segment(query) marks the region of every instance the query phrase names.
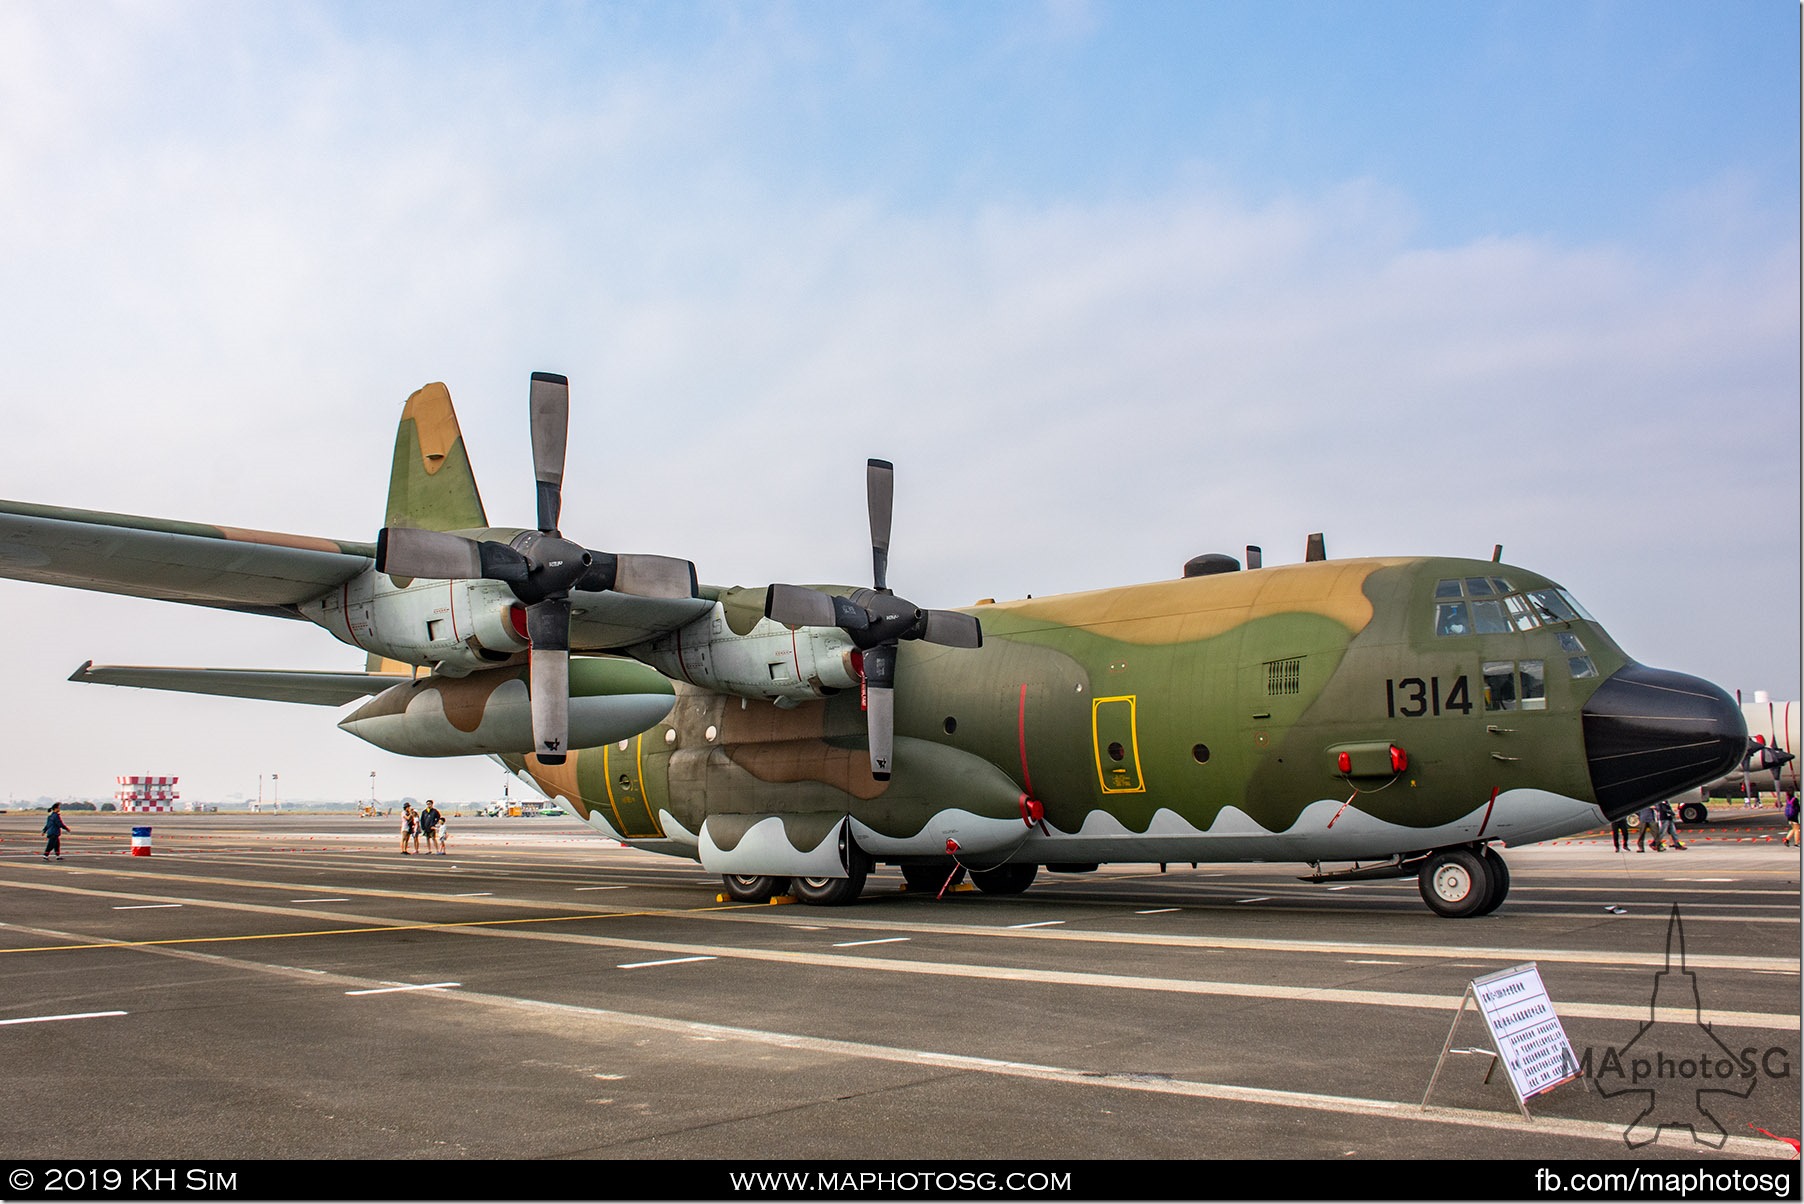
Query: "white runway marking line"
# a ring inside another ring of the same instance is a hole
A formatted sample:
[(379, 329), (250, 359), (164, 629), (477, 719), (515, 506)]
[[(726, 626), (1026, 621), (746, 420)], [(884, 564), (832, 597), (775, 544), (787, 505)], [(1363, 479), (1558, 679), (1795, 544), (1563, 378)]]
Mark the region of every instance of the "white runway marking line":
[(833, 947), (838, 948), (844, 948), (905, 942), (912, 939), (908, 937), (892, 937), (835, 943)]
[(11, 1025), (97, 1018), (120, 1017), (129, 1014), (124, 1011), (106, 1011), (102, 1012), (53, 1015), (8, 1019), (0, 1020), (0, 1025)]
[(447, 896), (452, 898), (473, 897), (491, 897), (494, 892), (488, 891), (478, 891), (476, 892), (465, 892), (457, 893)]
[(1062, 920), (1050, 920), (1037, 922), (1008, 925), (1007, 927), (1012, 930), (1029, 929), (1048, 927), (1061, 925), (1066, 922)]
[(361, 996), (429, 990), (439, 990), (462, 987), (460, 982), (442, 982), (429, 984), (403, 984), (371, 989), (351, 990), (344, 992), (348, 996)]
[(1133, 914), (1142, 915), (1152, 915), (1174, 913), (1183, 909), (1172, 907), (1167, 908), (1163, 908), (1143, 910), (1138, 910)]
[[(1442, 1107), (1422, 1108), (1418, 1102), (1342, 1096), (1179, 1079), (1154, 1079), (1139, 1075), (1103, 1073), (1071, 1068), (741, 1028), (504, 996), (458, 995), (460, 1001), (484, 1002), (531, 1011), (546, 1010), (650, 1028), (693, 1039), (745, 1041), (779, 1048), (1063, 1083), (1071, 1086), (1096, 1087), (1352, 1115), (1376, 1116), (1400, 1122), (1438, 1124), (1593, 1140), (1619, 1146), (1624, 1137), (1620, 1123), (1539, 1116), (1528, 1122), (1513, 1113)], [(1794, 1158), (1789, 1146), (1768, 1140), (1729, 1136), (1723, 1150), (1739, 1157)], [(1695, 1149), (1690, 1134), (1662, 1129), (1655, 1145), (1685, 1149)]]
[(1245, 904), (1270, 901), (1272, 897), (1268, 896), (1245, 898), (1236, 900), (1237, 903)]
[(292, 899), (288, 901), (291, 903), (321, 903), (344, 902), (351, 901), (347, 898), (341, 897), (319, 897), (315, 898), (308, 898)]
[(112, 909), (117, 910), (157, 909), (178, 908), (183, 904), (167, 903), (157, 904), (115, 905)]
[(574, 888), (575, 892), (583, 892), (627, 889), (622, 885), (609, 885), (607, 886), (594, 886)]
[(616, 968), (626, 970), (713, 960), (719, 960), (717, 956), (701, 955), (634, 963), (620, 964)]

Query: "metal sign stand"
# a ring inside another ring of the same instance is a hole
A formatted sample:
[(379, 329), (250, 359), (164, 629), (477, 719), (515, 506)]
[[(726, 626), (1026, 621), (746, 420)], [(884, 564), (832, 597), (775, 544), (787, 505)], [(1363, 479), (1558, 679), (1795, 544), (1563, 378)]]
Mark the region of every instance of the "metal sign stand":
[[(1420, 1106), (1425, 1110), (1449, 1054), (1483, 1054), (1493, 1059), (1483, 1079), (1487, 1084), (1500, 1061), (1506, 1066), (1512, 1093), (1524, 1119), (1533, 1122), (1526, 1101), (1583, 1075), (1535, 964), (1528, 963), (1470, 981), (1462, 997)], [(1469, 1003), (1485, 1018), (1494, 1048), (1453, 1049), (1454, 1036)]]

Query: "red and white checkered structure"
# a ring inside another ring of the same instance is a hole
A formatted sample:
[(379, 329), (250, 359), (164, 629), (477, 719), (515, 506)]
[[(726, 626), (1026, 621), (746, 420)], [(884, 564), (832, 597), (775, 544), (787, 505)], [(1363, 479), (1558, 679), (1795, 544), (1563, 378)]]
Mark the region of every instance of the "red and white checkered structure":
[(180, 797), (175, 788), (178, 781), (177, 776), (159, 776), (138, 775), (116, 777), (117, 789), (114, 796), (121, 812), (171, 812), (176, 810), (175, 801)]

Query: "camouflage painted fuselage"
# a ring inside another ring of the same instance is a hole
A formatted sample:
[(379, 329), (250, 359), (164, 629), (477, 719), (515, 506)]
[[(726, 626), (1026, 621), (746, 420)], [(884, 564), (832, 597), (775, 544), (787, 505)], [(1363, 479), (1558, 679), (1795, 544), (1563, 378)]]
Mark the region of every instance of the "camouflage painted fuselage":
[(1372, 559), (1307, 563), (976, 607), (985, 643), (974, 651), (905, 643), (898, 668), (896, 771), (887, 784), (871, 779), (857, 691), (784, 707), (682, 683), (670, 716), (641, 737), (581, 753), (556, 770), (509, 758), (599, 828), (639, 846), (698, 857), (713, 871), (752, 874), (830, 872), (833, 837), (845, 819), (859, 847), (880, 862), (944, 857), (950, 848), (969, 863), (1373, 859), (1477, 840), (1528, 841), (1586, 829), (1603, 821), (1585, 744), (1583, 708), (1602, 682), (1630, 662), (1594, 621), (1545, 615), (1481, 635), (1445, 622), (1436, 594), (1451, 582), (1487, 582), (1496, 598), (1558, 588), (1537, 574), (1488, 562), (1446, 559)]

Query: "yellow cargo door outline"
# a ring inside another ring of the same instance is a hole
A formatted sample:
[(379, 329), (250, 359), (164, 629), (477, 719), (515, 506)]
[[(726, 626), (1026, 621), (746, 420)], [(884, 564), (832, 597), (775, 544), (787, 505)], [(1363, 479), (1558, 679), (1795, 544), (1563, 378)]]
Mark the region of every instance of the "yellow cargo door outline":
[[(634, 740), (632, 771), (623, 784), (615, 781), (614, 760), (620, 750), (618, 743), (603, 746), (604, 783), (610, 808), (616, 820), (616, 831), (629, 838), (650, 838), (664, 836), (651, 812), (643, 783), (643, 756), (644, 734)], [(628, 811), (635, 817), (632, 826), (621, 812), (622, 802), (628, 804)]]
[[(1146, 788), (1142, 774), (1137, 742), (1136, 696), (1094, 698), (1092, 712), (1093, 748), (1100, 789), (1105, 794), (1144, 793)], [(1107, 745), (1120, 743), (1121, 735), (1127, 736), (1122, 759), (1118, 761), (1106, 752)], [(1125, 718), (1126, 731), (1122, 731), (1121, 724)], [(1104, 707), (1110, 708), (1105, 716)]]

